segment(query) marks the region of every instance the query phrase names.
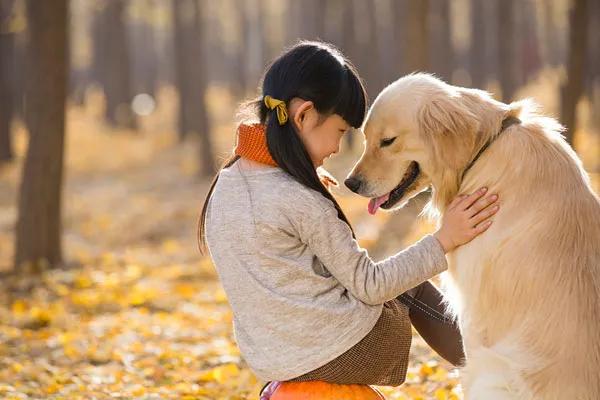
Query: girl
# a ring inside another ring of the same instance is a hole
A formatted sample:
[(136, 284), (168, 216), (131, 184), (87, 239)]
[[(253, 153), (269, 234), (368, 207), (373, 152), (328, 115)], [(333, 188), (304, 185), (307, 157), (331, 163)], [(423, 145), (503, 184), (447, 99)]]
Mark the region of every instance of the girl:
[(366, 92), (354, 67), (334, 47), (318, 42), (300, 42), (275, 60), (264, 75), (261, 96), (245, 108), (254, 111), (257, 122), (239, 124), (236, 152), (216, 176), (205, 201), (199, 224), (201, 245), (207, 246), (233, 311), (234, 337), (243, 357), (257, 376), (265, 381), (316, 380), (345, 384), (399, 385), (405, 380), (411, 337), (411, 321), (434, 349), (454, 364), (460, 364), (464, 358), (460, 333), (454, 322), (444, 315), (441, 294), (426, 280), (447, 269), (445, 253), (471, 240), (490, 226), (489, 218), (498, 208), (490, 206), (497, 196), (483, 198), (484, 190), (455, 199), (445, 215), (439, 230), (386, 260), (376, 263), (357, 243), (350, 223), (317, 172), (324, 159), (337, 152), (342, 138), (351, 127), (360, 128), (366, 113)]

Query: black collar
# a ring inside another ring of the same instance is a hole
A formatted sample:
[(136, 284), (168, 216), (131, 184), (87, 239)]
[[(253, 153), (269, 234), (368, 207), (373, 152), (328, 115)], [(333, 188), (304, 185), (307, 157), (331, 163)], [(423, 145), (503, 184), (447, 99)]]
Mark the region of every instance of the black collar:
[(475, 157), (467, 166), (463, 172), (461, 178), (461, 182), (464, 178), (464, 177), (469, 170), (475, 163), (482, 154), (493, 142), (496, 138), (500, 136), (500, 134), (512, 125), (521, 123), (521, 121), (518, 117), (510, 116), (505, 118), (502, 122), (501, 128), (498, 134), (485, 143), (483, 147), (479, 151)]

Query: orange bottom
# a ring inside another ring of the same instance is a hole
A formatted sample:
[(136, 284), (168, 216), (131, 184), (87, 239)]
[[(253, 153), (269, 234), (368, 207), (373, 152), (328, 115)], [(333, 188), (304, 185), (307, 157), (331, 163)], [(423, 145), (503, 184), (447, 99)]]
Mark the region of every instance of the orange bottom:
[(304, 382), (281, 382), (269, 400), (338, 400), (342, 399), (347, 400), (385, 400), (383, 394), (376, 389), (368, 385), (350, 384), (337, 384), (320, 381), (308, 381)]

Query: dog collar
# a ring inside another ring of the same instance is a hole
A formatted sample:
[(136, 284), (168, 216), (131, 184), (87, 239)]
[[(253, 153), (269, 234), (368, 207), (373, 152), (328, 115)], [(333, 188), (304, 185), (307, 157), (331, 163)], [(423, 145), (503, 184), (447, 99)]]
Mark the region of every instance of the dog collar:
[(479, 151), (476, 155), (474, 159), (468, 164), (466, 168), (463, 172), (461, 178), (461, 182), (463, 179), (467, 172), (472, 168), (475, 163), (483, 153), (494, 141), (503, 132), (508, 128), (513, 125), (521, 123), (521, 121), (518, 117), (510, 116), (504, 119), (503, 119), (502, 123), (501, 128), (497, 135), (484, 144), (484, 145)]

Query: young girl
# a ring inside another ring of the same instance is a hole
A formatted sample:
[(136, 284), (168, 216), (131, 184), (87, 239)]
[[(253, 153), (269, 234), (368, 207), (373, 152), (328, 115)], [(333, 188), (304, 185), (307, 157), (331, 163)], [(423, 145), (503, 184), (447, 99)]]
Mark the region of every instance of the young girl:
[(350, 127), (360, 128), (366, 113), (366, 93), (354, 68), (334, 47), (318, 42), (300, 42), (276, 59), (264, 74), (261, 97), (252, 103), (258, 122), (240, 124), (235, 154), (217, 175), (207, 196), (200, 219), (199, 234), (202, 245), (207, 246), (232, 309), (234, 336), (243, 357), (257, 376), (265, 381), (318, 380), (344, 384), (400, 385), (405, 380), (411, 337), (411, 321), (434, 349), (454, 364), (460, 364), (464, 358), (460, 333), (454, 322), (443, 314), (441, 294), (426, 280), (447, 269), (445, 253), (471, 240), (490, 226), (489, 218), (497, 209), (491, 205), (497, 196), (483, 197), (484, 191), (456, 198), (446, 213), (439, 230), (386, 260), (377, 263), (358, 245), (348, 219), (316, 171), (325, 159), (338, 151), (341, 139)]

